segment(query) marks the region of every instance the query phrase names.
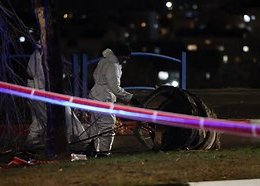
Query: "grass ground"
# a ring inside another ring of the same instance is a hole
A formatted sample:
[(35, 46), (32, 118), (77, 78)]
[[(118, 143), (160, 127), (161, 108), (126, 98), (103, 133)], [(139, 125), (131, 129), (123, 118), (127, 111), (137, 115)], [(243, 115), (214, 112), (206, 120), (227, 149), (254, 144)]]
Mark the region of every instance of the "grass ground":
[(63, 161), (54, 164), (38, 165), (27, 167), (7, 168), (0, 168), (0, 185), (46, 185), (50, 186), (63, 185), (162, 185), (182, 183), (181, 185), (193, 181), (219, 180), (238, 179), (260, 178), (260, 147), (258, 148), (244, 148), (228, 149), (216, 151), (195, 151), (163, 152), (146, 152), (134, 154), (116, 154), (112, 157), (107, 159), (91, 159), (84, 161), (79, 161), (73, 162), (67, 161)]

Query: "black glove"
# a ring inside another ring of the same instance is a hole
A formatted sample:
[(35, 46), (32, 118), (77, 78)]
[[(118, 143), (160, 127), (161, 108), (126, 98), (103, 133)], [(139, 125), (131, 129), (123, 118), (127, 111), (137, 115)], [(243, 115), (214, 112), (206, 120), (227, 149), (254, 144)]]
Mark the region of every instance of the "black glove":
[(141, 103), (139, 102), (141, 101), (139, 101), (133, 96), (129, 103), (130, 105), (139, 107), (143, 107)]

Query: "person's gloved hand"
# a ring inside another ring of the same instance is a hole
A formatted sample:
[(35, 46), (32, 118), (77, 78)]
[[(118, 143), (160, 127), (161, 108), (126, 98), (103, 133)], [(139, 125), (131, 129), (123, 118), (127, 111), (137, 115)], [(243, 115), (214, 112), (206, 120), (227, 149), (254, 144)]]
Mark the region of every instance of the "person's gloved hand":
[(133, 96), (129, 103), (130, 105), (139, 107), (143, 107), (141, 103), (139, 102), (141, 101), (139, 101)]

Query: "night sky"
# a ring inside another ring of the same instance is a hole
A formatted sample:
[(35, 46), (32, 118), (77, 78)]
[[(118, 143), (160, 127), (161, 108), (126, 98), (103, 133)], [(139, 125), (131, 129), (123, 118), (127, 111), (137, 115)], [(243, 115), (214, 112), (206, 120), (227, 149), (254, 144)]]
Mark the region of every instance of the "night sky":
[[(258, 72), (260, 68), (260, 56), (259, 52), (260, 46), (260, 23), (258, 20), (260, 17), (260, 2), (253, 0), (228, 0), (224, 1), (218, 0), (175, 0), (170, 1), (164, 0), (138, 0), (140, 1), (126, 0), (122, 1), (118, 0), (109, 1), (101, 0), (90, 1), (82, 0), (73, 1), (69, 0), (64, 0), (59, 2), (57, 10), (59, 12), (60, 24), (62, 53), (68, 57), (75, 53), (86, 53), (91, 58), (98, 56), (104, 47), (119, 42), (128, 42), (132, 47), (133, 51), (151, 52), (175, 57), (179, 57), (182, 51), (187, 51), (188, 68), (187, 66), (188, 73), (187, 78), (189, 87), (194, 88), (248, 87), (260, 88), (260, 81), (258, 77)], [(32, 6), (29, 1), (26, 2), (17, 0), (12, 2), (14, 7), (25, 24), (33, 28), (37, 29)], [(172, 69), (167, 65), (161, 65), (166, 67), (162, 70)], [(148, 68), (156, 69), (158, 64)]]

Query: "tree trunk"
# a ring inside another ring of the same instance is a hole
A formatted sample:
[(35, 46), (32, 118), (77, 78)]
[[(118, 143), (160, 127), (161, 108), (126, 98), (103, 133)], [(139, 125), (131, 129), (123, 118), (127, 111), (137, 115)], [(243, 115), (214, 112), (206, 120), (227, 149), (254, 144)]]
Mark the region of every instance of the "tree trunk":
[[(59, 93), (64, 93), (62, 76), (63, 74), (63, 64), (61, 59), (61, 55), (59, 41), (58, 23), (56, 1), (54, 0), (34, 0), (34, 4), (36, 16), (38, 20), (40, 27), (41, 37), (41, 41), (43, 52), (42, 58), (45, 74), (46, 90)], [(52, 158), (56, 155), (60, 156), (66, 154), (67, 150), (66, 128), (65, 121), (65, 111), (64, 107), (55, 105), (47, 104), (47, 114), (48, 118), (47, 125), (47, 130), (46, 151), (48, 158)]]

